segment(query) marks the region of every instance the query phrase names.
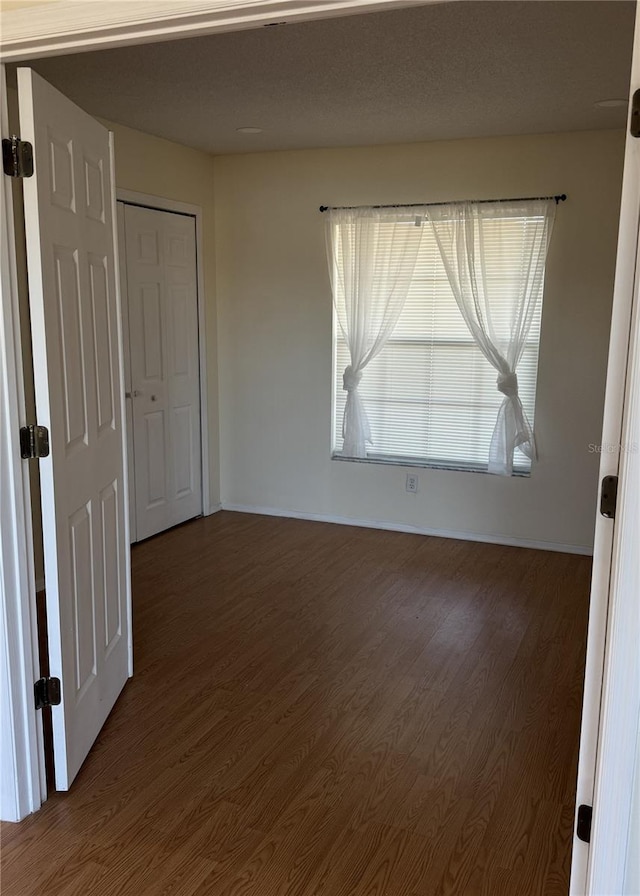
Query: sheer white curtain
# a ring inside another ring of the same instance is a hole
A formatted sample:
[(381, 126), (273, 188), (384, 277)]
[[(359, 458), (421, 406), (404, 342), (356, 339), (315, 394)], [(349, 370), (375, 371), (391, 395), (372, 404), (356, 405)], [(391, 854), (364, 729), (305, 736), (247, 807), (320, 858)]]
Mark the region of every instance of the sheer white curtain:
[[(425, 208), (425, 216), (431, 223), (454, 296), (466, 323), (479, 349), (498, 372), (497, 388), (504, 396), (498, 414), (490, 448), (488, 466), (489, 472), (505, 475), (512, 475), (514, 450), (518, 448), (532, 460), (536, 457), (534, 434), (519, 397), (517, 371), (536, 310), (542, 298), (545, 261), (556, 209), (555, 199), (484, 203), (459, 203)], [(504, 253), (500, 249), (508, 243), (512, 260), (507, 267), (500, 261)], [(499, 303), (494, 300), (499, 293), (502, 299)]]
[(347, 394), (342, 429), (344, 442), (341, 454), (351, 457), (367, 457), (367, 443), (372, 443), (369, 421), (358, 387), (367, 364), (382, 350), (392, 333), (405, 302), (415, 267), (423, 231), (420, 221), (405, 210), (362, 207), (355, 209), (329, 209), (327, 224), (327, 252), (336, 315), (350, 352), (350, 363), (343, 372), (343, 387)]

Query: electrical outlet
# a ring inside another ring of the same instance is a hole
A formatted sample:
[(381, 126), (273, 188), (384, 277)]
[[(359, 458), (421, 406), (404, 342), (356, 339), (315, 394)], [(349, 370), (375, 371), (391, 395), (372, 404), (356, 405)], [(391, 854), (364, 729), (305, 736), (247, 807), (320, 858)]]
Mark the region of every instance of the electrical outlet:
[(407, 492), (416, 494), (418, 491), (418, 476), (414, 474), (407, 473), (406, 478), (406, 483), (405, 487)]

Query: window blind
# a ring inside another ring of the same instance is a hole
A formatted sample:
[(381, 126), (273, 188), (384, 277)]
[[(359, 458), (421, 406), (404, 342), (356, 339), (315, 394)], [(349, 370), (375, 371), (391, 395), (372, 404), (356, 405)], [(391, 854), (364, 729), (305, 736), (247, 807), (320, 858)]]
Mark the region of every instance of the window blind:
[[(369, 418), (373, 443), (368, 450), (368, 458), (467, 469), (486, 470), (491, 438), (503, 395), (496, 389), (496, 372), (474, 343), (452, 293), (436, 241), (429, 224), (422, 224), (422, 238), (415, 272), (403, 310), (388, 343), (365, 370), (359, 388)], [(499, 259), (501, 263), (487, 265), (495, 273), (486, 285), (492, 296), (492, 326), (497, 334), (510, 329), (514, 290), (520, 280), (521, 246), (529, 226), (535, 226), (536, 220), (505, 211), (484, 227), (482, 251), (487, 258)], [(528, 340), (518, 368), (519, 395), (529, 420), (534, 423), (535, 398), (542, 303), (538, 301)], [(342, 447), (341, 431), (346, 395), (342, 387), (342, 373), (351, 360), (344, 337), (336, 321), (335, 338), (334, 454), (339, 455)], [(530, 470), (531, 461), (516, 448), (513, 470), (523, 473)], [(378, 239), (383, 240), (391, 229), (381, 223)], [(416, 220), (407, 220), (407, 227), (416, 227)], [(338, 258), (342, 249), (338, 241)]]

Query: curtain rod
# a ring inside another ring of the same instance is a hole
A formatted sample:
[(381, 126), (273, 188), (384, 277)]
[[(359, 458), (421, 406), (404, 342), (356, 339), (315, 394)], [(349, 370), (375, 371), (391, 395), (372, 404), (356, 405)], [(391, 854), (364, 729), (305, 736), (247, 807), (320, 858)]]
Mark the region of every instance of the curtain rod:
[[(479, 200), (470, 200), (477, 204), (508, 202), (538, 201), (554, 199), (556, 204), (567, 199), (566, 193), (548, 196), (532, 197), (521, 197), (510, 199), (503, 199), (495, 200), (491, 199)], [(374, 205), (369, 207), (374, 209), (395, 208), (400, 208), (431, 207), (461, 204), (469, 200), (460, 200), (448, 202), (420, 203), (394, 204), (384, 205)], [(321, 205), (318, 211), (325, 212), (328, 210), (354, 210), (360, 208), (365, 208), (369, 206), (352, 206), (334, 207)]]

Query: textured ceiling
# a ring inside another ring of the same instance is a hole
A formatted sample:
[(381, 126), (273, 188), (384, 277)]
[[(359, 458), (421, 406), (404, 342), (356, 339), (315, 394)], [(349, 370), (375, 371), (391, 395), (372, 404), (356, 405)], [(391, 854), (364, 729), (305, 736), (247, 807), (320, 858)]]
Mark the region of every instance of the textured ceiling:
[[(626, 109), (594, 109), (594, 102), (628, 95), (635, 2), (628, 0), (484, 0), (433, 5), (138, 46), (33, 61), (32, 67), (92, 114), (213, 153), (408, 142), (476, 136), (554, 132), (624, 126)], [(264, 128), (262, 134), (242, 135), (235, 130), (244, 125)]]

